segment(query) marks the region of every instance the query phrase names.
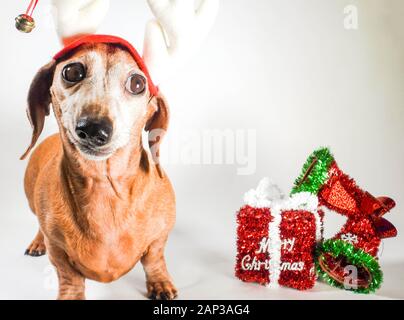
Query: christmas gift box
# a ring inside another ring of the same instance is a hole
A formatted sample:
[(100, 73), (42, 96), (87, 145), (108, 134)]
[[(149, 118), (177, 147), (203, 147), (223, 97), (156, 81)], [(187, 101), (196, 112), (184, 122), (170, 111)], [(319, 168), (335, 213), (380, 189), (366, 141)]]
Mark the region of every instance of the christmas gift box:
[(331, 285), (353, 291), (363, 293), (373, 292), (380, 287), (382, 280), (382, 272), (379, 265), (377, 256), (382, 239), (396, 237), (397, 229), (388, 221), (383, 216), (395, 207), (395, 202), (387, 197), (375, 197), (358, 186), (355, 181), (341, 170), (329, 149), (321, 148), (311, 154), (303, 167), (302, 173), (296, 181), (292, 193), (309, 192), (318, 196), (319, 204), (319, 210), (329, 212), (335, 212), (347, 217), (347, 221), (340, 231), (332, 238), (319, 245), (316, 260), (318, 274)]
[(317, 209), (318, 205), (317, 197), (308, 192), (296, 194), (289, 198), (284, 197), (278, 187), (265, 178), (259, 184), (257, 188), (246, 193), (244, 198), (245, 204), (239, 211), (237, 215), (237, 254), (235, 272), (239, 279), (246, 282), (254, 282), (272, 287), (280, 285), (301, 290), (309, 289), (314, 286), (316, 279), (314, 256), (316, 244), (322, 237), (322, 219)]

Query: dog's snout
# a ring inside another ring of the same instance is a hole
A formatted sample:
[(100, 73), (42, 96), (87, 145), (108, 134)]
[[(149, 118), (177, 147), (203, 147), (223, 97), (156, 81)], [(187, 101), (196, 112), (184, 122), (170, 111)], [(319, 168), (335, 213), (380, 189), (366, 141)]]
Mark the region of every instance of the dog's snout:
[(78, 122), (75, 130), (77, 135), (80, 139), (96, 146), (102, 146), (107, 144), (111, 140), (112, 132), (112, 126), (111, 121), (105, 118), (101, 119), (81, 118)]

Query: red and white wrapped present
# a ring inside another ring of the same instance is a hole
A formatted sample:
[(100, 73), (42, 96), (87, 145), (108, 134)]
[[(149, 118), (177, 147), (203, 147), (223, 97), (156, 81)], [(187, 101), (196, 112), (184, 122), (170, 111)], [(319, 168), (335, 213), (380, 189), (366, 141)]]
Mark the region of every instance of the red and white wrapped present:
[(236, 276), (244, 282), (254, 282), (272, 287), (284, 286), (302, 290), (310, 289), (314, 286), (316, 279), (314, 256), (317, 242), (322, 239), (322, 214), (318, 210), (318, 198), (313, 194), (306, 192), (296, 194), (289, 198), (285, 198), (279, 188), (270, 182), (269, 178), (264, 178), (257, 188), (246, 193), (244, 198), (245, 204), (239, 211), (237, 215), (237, 247)]

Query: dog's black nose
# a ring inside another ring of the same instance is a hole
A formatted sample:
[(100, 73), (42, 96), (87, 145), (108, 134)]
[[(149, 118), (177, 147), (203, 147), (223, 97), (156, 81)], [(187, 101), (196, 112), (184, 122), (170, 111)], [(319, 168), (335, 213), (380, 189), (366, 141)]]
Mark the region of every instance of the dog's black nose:
[(110, 120), (104, 118), (102, 119), (92, 119), (87, 117), (85, 118), (81, 118), (78, 122), (75, 130), (78, 137), (82, 140), (99, 147), (107, 144), (111, 140), (112, 132), (112, 125)]

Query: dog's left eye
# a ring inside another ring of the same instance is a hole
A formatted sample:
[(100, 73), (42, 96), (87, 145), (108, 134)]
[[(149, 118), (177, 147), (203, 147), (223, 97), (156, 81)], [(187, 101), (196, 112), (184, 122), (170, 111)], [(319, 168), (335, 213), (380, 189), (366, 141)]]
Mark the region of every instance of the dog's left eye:
[(142, 75), (138, 74), (134, 74), (129, 77), (126, 84), (126, 89), (131, 93), (134, 95), (138, 95), (142, 93), (146, 90), (146, 80)]
[(82, 81), (85, 77), (86, 76), (85, 67), (80, 63), (72, 63), (67, 65), (63, 68), (62, 75), (62, 76), (67, 82), (72, 83), (76, 83)]

